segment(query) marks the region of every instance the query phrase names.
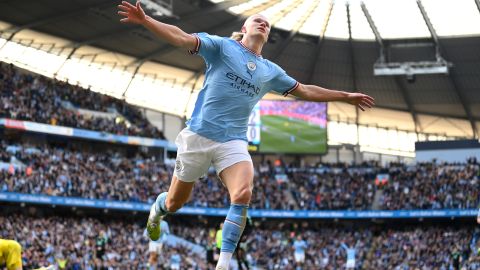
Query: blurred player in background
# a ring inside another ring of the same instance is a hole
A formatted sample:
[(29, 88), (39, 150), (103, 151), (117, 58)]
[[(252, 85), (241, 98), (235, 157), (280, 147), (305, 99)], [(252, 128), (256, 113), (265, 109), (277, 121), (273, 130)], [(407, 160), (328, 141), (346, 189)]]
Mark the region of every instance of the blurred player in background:
[(302, 237), (299, 233), (293, 243), (294, 255), (294, 257), (296, 265), (296, 269), (298, 270), (303, 269), (303, 266), (305, 262), (305, 250), (306, 250), (308, 246), (306, 241), (302, 239)]
[(216, 230), (215, 228), (211, 228), (208, 233), (206, 251), (206, 256), (208, 267), (208, 269), (212, 269), (215, 267), (216, 263), (215, 257), (216, 255), (216, 240), (215, 238), (216, 234)]
[(350, 270), (355, 269), (356, 261), (356, 252), (357, 248), (354, 245), (354, 241), (352, 238), (350, 246), (342, 242), (340, 245), (344, 250), (346, 252), (347, 258), (346, 264), (345, 267), (348, 270)]
[(20, 244), (16, 241), (12, 240), (0, 239), (0, 266), (5, 266), (9, 270), (21, 270), (22, 268), (22, 260), (21, 255), (22, 249)]
[(247, 243), (248, 236), (252, 229), (253, 224), (251, 219), (250, 216), (247, 216), (247, 220), (245, 228), (239, 241), (238, 246), (236, 250), (236, 257), (238, 265), (238, 270), (242, 270), (244, 269), (249, 270), (250, 268), (247, 258), (248, 242)]
[(180, 270), (181, 268), (181, 257), (179, 253), (177, 248), (175, 247), (173, 247), (172, 250), (173, 251), (172, 254), (170, 258), (170, 266), (171, 270)]
[[(162, 252), (163, 249), (166, 244), (170, 231), (168, 223), (164, 220), (161, 220), (160, 224), (161, 232), (160, 237), (159, 239), (155, 241), (151, 240), (149, 243), (149, 262), (150, 270), (155, 270), (157, 269), (158, 261), (158, 257)], [(146, 230), (145, 232), (146, 236), (148, 236), (148, 232)]]
[[(22, 250), (21, 246), (18, 242), (14, 240), (0, 239), (0, 268), (5, 266), (7, 270), (23, 270), (22, 263)], [(35, 270), (51, 270), (55, 268), (52, 265), (47, 267), (42, 267)]]
[(215, 247), (214, 259), (216, 263), (219, 259), (219, 257), (222, 245), (223, 237), (223, 228), (224, 224), (222, 221), (219, 225), (219, 227), (215, 234)]
[(117, 13), (122, 16), (121, 22), (141, 25), (171, 45), (187, 49), (193, 54), (199, 54), (206, 62), (205, 81), (196, 101), (194, 110), (186, 128), (182, 130), (176, 139), (177, 149), (177, 159), (173, 178), (168, 192), (161, 193), (151, 208), (147, 224), (147, 229), (152, 240), (160, 238), (160, 220), (166, 215), (177, 211), (188, 201), (195, 181), (205, 174), (212, 163), (221, 181), (229, 191), (231, 204), (223, 227), (222, 247), (216, 270), (227, 270), (234, 251), (246, 224), (247, 211), (252, 195), (254, 173), (252, 161), (247, 149), (248, 145), (246, 136), (248, 119), (255, 104), (266, 94), (272, 90), (283, 95), (292, 94), (301, 99), (318, 102), (343, 101), (364, 109), (373, 106), (374, 98), (360, 93), (351, 93), (326, 89), (318, 86), (300, 84), (277, 65), (261, 56), (262, 49), (268, 39), (271, 25), (266, 17), (256, 14), (248, 17), (240, 31), (227, 38), (201, 33), (191, 35), (186, 33), (178, 27), (160, 22), (146, 15), (138, 1), (135, 6), (123, 0)]

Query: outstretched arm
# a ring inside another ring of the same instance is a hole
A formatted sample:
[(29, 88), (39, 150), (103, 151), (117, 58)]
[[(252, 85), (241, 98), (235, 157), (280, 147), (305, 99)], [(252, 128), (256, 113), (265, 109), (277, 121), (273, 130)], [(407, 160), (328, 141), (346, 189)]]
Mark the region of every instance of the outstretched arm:
[(374, 98), (362, 93), (351, 93), (342, 91), (332, 90), (313, 85), (308, 85), (300, 84), (291, 94), (304, 100), (320, 102), (339, 101), (346, 102), (352, 105), (356, 106), (363, 111), (367, 108), (371, 108), (374, 104)]
[(118, 14), (124, 17), (120, 21), (123, 23), (129, 23), (142, 25), (163, 40), (164, 40), (174, 46), (179, 47), (185, 48), (189, 50), (194, 50), (196, 45), (197, 41), (195, 37), (185, 32), (179, 28), (175, 26), (163, 23), (156, 20), (145, 14), (140, 4), (140, 1), (137, 1), (135, 6), (126, 1), (122, 1), (122, 2), (118, 7), (119, 9)]

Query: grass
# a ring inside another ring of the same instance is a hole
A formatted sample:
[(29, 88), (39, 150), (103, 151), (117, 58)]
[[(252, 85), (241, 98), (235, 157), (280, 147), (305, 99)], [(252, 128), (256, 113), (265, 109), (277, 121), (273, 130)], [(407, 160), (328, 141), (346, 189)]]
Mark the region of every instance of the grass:
[(303, 120), (290, 118), (284, 116), (266, 115), (262, 115), (261, 119), (262, 123), (260, 145), (260, 152), (275, 153), (325, 153), (327, 149), (327, 132), (326, 128), (322, 128), (317, 125), (311, 124)]

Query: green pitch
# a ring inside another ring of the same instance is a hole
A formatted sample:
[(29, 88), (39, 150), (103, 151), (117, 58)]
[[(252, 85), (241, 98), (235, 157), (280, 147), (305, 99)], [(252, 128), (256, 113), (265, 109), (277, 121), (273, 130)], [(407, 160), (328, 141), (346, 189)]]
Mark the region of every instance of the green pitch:
[(261, 118), (262, 123), (260, 145), (259, 152), (276, 153), (325, 153), (327, 146), (327, 133), (326, 129), (299, 119), (296, 119), (283, 116), (266, 115), (262, 115)]

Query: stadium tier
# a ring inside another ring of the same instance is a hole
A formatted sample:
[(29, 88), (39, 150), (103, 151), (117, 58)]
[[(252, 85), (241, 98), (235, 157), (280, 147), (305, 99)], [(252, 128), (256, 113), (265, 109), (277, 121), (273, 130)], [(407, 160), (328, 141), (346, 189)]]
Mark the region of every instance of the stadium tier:
[[(367, 163), (357, 166), (349, 166), (342, 164), (324, 164), (301, 168), (281, 163), (276, 165), (269, 162), (255, 164), (256, 177), (251, 209), (304, 210), (410, 210), (475, 209), (479, 203), (479, 165), (475, 159), (461, 164), (448, 164), (422, 163), (414, 165), (392, 164), (385, 168), (372, 163)], [(132, 157), (127, 157), (118, 152), (111, 151), (104, 153), (73, 150), (68, 147), (31, 146), (1, 140), (0, 160), (1, 170), (0, 191), (17, 193), (116, 201), (152, 203), (158, 193), (167, 189), (173, 172), (173, 166), (152, 157), (139, 153)], [(187, 205), (194, 207), (222, 208), (229, 204), (229, 195), (212, 169), (209, 174), (194, 187), (193, 195)]]
[[(480, 265), (479, 251), (480, 245), (480, 230), (470, 225), (425, 224), (421, 225), (403, 224), (366, 225), (355, 226), (338, 223), (310, 224), (303, 222), (262, 222), (254, 221), (252, 225), (254, 229), (249, 232), (245, 240), (247, 255), (246, 260), (252, 269), (295, 269), (295, 251), (293, 247), (295, 242), (305, 240), (305, 268), (310, 269), (341, 269), (352, 255), (357, 269), (447, 269), (457, 263), (465, 269), (477, 269)], [(61, 269), (147, 269), (148, 239), (144, 234), (144, 224), (132, 218), (122, 220), (108, 216), (99, 218), (45, 214), (32, 214), (0, 215), (0, 238), (16, 239), (22, 246), (24, 251), (23, 259), (25, 268), (54, 264), (62, 265)], [(206, 258), (208, 253), (215, 245), (215, 234), (218, 229), (213, 221), (207, 222), (191, 218), (176, 222), (168, 220), (172, 231), (168, 236), (167, 246), (160, 255), (159, 266), (167, 270), (175, 253), (181, 255), (181, 269), (212, 269)], [(29, 229), (18, 228), (18, 219), (29, 225)]]
[(0, 118), (9, 118), (69, 127), (73, 127), (122, 135), (133, 135), (161, 139), (165, 139), (162, 133), (148, 121), (138, 108), (132, 106), (121, 100), (59, 81), (44, 77), (40, 75), (21, 70), (11, 65), (0, 62)]
[(480, 0), (307, 0), (124, 0), (53, 1), (49, 0), (0, 1), (0, 270), (246, 270), (480, 270), (480, 41)]

